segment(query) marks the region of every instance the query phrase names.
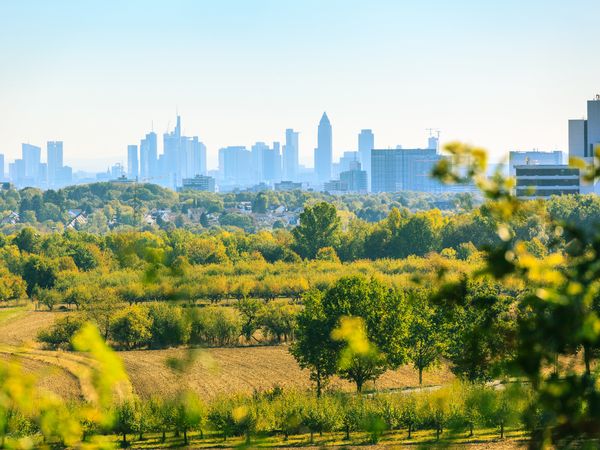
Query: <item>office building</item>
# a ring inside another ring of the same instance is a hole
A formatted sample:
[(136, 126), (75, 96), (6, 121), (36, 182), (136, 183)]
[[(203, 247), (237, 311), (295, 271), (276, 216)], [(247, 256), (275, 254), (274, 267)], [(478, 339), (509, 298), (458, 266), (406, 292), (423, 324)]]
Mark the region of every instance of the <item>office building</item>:
[(348, 192), (359, 193), (364, 193), (368, 192), (367, 172), (361, 169), (361, 165), (357, 161), (356, 165), (353, 165), (349, 170), (341, 172), (339, 178), (341, 182), (345, 183)]
[[(581, 159), (587, 164), (594, 164), (594, 155), (597, 148), (600, 148), (600, 95), (596, 95), (595, 99), (587, 101), (587, 119), (581, 119), (569, 120), (569, 157)], [(580, 187), (581, 193), (588, 193), (597, 191), (598, 187), (597, 183), (592, 184), (581, 180)]]
[(291, 129), (286, 129), (286, 137), (285, 144), (283, 148), (283, 172), (282, 176), (287, 180), (295, 181), (298, 177), (299, 159), (299, 133)]
[(0, 181), (4, 181), (5, 173), (5, 159), (4, 154), (0, 154)]
[(158, 155), (157, 146), (157, 137), (156, 133), (152, 132), (145, 135), (145, 137), (140, 142), (140, 167), (139, 172), (141, 180), (146, 181), (151, 181), (158, 177), (157, 164)]
[(253, 184), (251, 169), (252, 163), (252, 153), (242, 146), (230, 146), (219, 149), (219, 165), (221, 185), (236, 186), (238, 187), (249, 186)]
[(128, 160), (127, 169), (127, 174), (128, 178), (133, 180), (137, 180), (139, 176), (138, 145), (128, 145), (127, 150), (127, 162)]
[(314, 156), (315, 172), (318, 184), (322, 184), (330, 180), (332, 175), (332, 128), (326, 113), (324, 111), (318, 127), (318, 145), (314, 152)]
[(62, 167), (63, 169), (63, 141), (47, 141), (47, 181), (48, 187), (53, 188), (59, 187), (59, 183)]
[(371, 169), (371, 152), (374, 147), (374, 135), (371, 129), (362, 129), (358, 136), (358, 149), (360, 162), (362, 166), (363, 170), (365, 170), (367, 174), (367, 181), (370, 189)]
[(197, 175), (192, 178), (184, 178), (182, 182), (182, 190), (191, 190), (211, 192), (215, 192), (215, 180), (213, 177), (202, 175)]
[(563, 164), (563, 153), (560, 151), (545, 151), (534, 150), (530, 151), (509, 151), (509, 176), (514, 177), (516, 176), (515, 167), (521, 165), (559, 165)]
[(25, 173), (24, 177), (21, 181), (22, 186), (37, 186), (39, 182), (39, 177), (41, 158), (41, 148), (30, 144), (22, 144), (22, 158), (24, 165)]
[(289, 181), (285, 180), (287, 181), (282, 181), (278, 183), (275, 183), (274, 187), (275, 191), (286, 191), (301, 190), (302, 188), (302, 183)]
[(526, 199), (547, 198), (554, 195), (576, 194), (580, 193), (580, 176), (579, 169), (571, 167), (567, 165), (556, 165), (535, 164), (531, 165), (515, 165), (516, 185), (516, 194), (518, 198)]
[(398, 148), (394, 149), (373, 149), (371, 153), (371, 166), (372, 174), (371, 191), (376, 192), (391, 192), (408, 191), (431, 192), (442, 192), (444, 189), (442, 184), (431, 176), (433, 169), (442, 157), (433, 149), (407, 149)]

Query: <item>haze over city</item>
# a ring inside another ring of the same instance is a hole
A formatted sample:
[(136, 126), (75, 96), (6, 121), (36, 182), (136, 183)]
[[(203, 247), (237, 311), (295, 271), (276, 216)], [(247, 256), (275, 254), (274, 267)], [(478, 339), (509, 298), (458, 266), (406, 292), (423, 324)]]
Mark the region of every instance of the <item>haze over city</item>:
[(319, 119), (325, 110), (333, 126), (333, 156), (336, 161), (344, 151), (356, 150), (357, 133), (364, 128), (374, 129), (377, 148), (425, 146), (427, 128), (441, 129), (442, 142), (458, 139), (487, 147), (495, 160), (514, 149), (568, 150), (567, 119), (585, 116), (585, 102), (598, 92), (600, 61), (594, 57), (598, 42), (596, 22), (600, 5), (593, 1), (474, 2), (334, 1), (279, 2), (275, 1), (163, 2), (136, 1), (48, 2), (27, 0), (0, 4), (0, 151), (9, 161), (20, 156), (22, 142), (44, 147), (47, 140), (64, 141), (64, 161), (77, 169), (100, 170), (117, 161), (126, 162), (126, 145), (137, 142), (152, 129), (159, 135), (174, 128), (176, 112), (183, 117), (183, 134), (198, 135), (207, 148), (208, 169), (216, 169), (218, 148), (284, 140), (286, 127), (299, 131), (299, 163), (312, 168)]

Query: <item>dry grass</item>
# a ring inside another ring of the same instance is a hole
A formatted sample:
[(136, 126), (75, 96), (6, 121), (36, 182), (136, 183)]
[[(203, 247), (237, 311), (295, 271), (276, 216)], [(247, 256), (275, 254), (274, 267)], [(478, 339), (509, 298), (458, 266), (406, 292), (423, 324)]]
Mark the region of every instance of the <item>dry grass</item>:
[[(256, 390), (265, 390), (278, 386), (285, 388), (304, 389), (312, 388), (308, 371), (300, 369), (285, 345), (266, 347), (219, 348), (200, 350), (196, 359), (185, 374), (180, 375), (165, 367), (169, 358), (186, 358), (186, 350), (180, 349), (120, 352), (131, 379), (135, 391), (142, 396), (160, 395), (172, 393), (183, 386), (193, 389), (206, 398), (229, 393), (250, 393)], [(378, 380), (376, 387), (380, 389), (399, 389), (418, 386), (418, 374), (410, 367), (406, 366), (386, 373)], [(435, 385), (447, 383), (453, 378), (447, 368), (443, 367), (425, 374), (424, 383), (428, 385)], [(349, 382), (335, 378), (329, 385), (333, 388), (348, 391), (354, 390), (354, 386)], [(367, 385), (364, 389), (373, 389), (374, 385)]]
[(35, 311), (29, 308), (19, 308), (14, 311), (14, 314), (5, 314), (0, 319), (0, 343), (16, 346), (20, 346), (24, 345), (31, 346), (36, 344), (36, 338), (39, 331), (52, 325), (57, 318), (65, 316), (66, 312)]
[[(193, 389), (206, 398), (211, 398), (220, 394), (239, 393), (250, 393), (256, 390), (265, 390), (278, 386), (285, 388), (306, 389), (311, 388), (308, 372), (300, 369), (286, 346), (219, 348), (199, 350), (198, 356), (185, 374), (181, 375), (166, 367), (168, 358), (185, 358), (188, 351), (184, 349), (151, 350), (120, 352), (131, 380), (135, 392), (145, 397), (172, 393), (183, 386)], [(39, 373), (41, 385), (56, 386), (56, 390), (68, 397), (81, 395), (85, 396), (90, 388), (84, 380), (92, 362), (83, 355), (72, 353), (43, 350), (35, 341), (38, 332), (49, 326), (59, 317), (64, 316), (65, 312), (34, 311), (23, 308), (0, 318), (0, 351), (0, 357), (16, 356), (29, 365), (30, 372)], [(385, 373), (377, 382), (376, 387), (380, 389), (401, 389), (418, 385), (418, 375), (412, 367), (407, 366)], [(424, 385), (437, 385), (446, 383), (453, 378), (445, 366), (424, 374)], [(351, 383), (335, 378), (330, 384), (332, 388), (351, 391), (355, 388)], [(45, 370), (50, 367), (57, 367), (57, 372)], [(61, 373), (65, 379), (64, 383), (59, 383)], [(367, 385), (364, 389), (374, 389), (374, 385)]]

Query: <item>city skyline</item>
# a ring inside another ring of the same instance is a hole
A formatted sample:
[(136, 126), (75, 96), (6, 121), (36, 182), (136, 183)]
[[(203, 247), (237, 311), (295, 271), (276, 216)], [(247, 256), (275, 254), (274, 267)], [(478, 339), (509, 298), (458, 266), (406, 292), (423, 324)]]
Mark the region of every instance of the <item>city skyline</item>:
[[(595, 22), (600, 6), (591, 0), (484, 3), (472, 1), (443, 2), (341, 1), (318, 2), (230, 1), (212, 3), (177, 1), (86, 2), (85, 6), (72, 1), (45, 2), (26, 0), (0, 4), (0, 55), (6, 70), (0, 71), (0, 151), (9, 161), (18, 157), (22, 142), (40, 146), (50, 139), (64, 141), (64, 162), (72, 166), (100, 170), (117, 159), (125, 165), (124, 146), (135, 143), (152, 128), (159, 135), (174, 127), (173, 118), (177, 113), (186, 118), (185, 134), (198, 135), (208, 148), (208, 166), (216, 168), (219, 148), (234, 145), (281, 141), (286, 127), (300, 132), (300, 164), (310, 165), (318, 136), (313, 124), (325, 110), (335, 127), (334, 160), (355, 146), (357, 131), (368, 127), (376, 133), (379, 147), (420, 146), (425, 128), (441, 128), (443, 142), (458, 139), (487, 147), (494, 159), (514, 148), (568, 149), (568, 130), (563, 120), (584, 116), (580, 101), (597, 94), (600, 62), (591, 56), (595, 50)], [(164, 22), (178, 24), (163, 32)]]

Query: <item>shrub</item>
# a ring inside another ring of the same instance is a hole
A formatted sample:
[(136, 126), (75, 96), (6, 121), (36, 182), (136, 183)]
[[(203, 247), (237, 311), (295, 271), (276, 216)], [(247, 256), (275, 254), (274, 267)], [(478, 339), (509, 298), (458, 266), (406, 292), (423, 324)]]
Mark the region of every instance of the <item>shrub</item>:
[(148, 309), (140, 305), (133, 305), (120, 311), (114, 318), (110, 326), (110, 335), (113, 341), (123, 348), (130, 349), (141, 347), (146, 345), (150, 342), (151, 334), (152, 319), (148, 314)]
[(191, 332), (191, 323), (184, 314), (181, 307), (173, 306), (163, 303), (157, 302), (149, 305), (148, 312), (150, 318), (152, 322), (150, 329), (151, 335), (151, 346), (155, 348), (176, 346), (185, 344), (189, 341)]
[(59, 319), (48, 329), (40, 331), (38, 335), (38, 340), (44, 343), (49, 349), (59, 349), (72, 350), (73, 348), (71, 342), (72, 337), (80, 330), (85, 322), (84, 318), (70, 315)]
[(224, 346), (236, 343), (241, 334), (241, 319), (238, 311), (231, 308), (219, 307), (207, 307), (196, 310), (192, 316), (191, 335), (190, 342), (194, 344), (198, 344)]

